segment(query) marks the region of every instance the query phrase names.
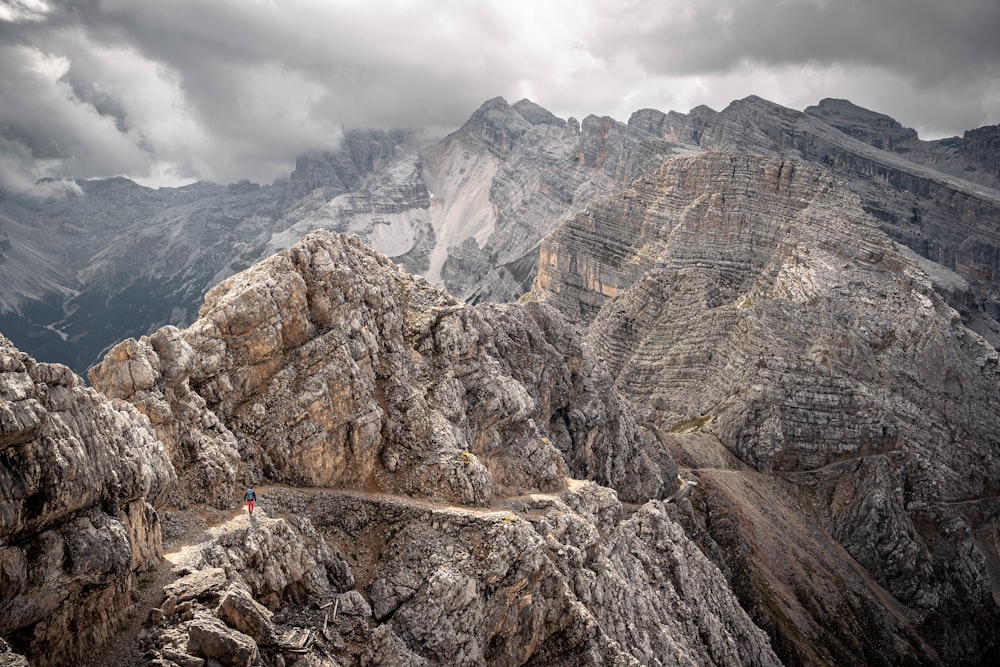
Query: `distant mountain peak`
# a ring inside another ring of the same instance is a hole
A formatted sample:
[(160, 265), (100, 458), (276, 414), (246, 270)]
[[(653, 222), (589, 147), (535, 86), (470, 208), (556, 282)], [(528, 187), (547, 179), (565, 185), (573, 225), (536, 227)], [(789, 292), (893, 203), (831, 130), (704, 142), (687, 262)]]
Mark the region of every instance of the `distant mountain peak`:
[(805, 114), (818, 119), (854, 138), (884, 150), (893, 150), (901, 143), (918, 140), (917, 132), (911, 128), (905, 127), (890, 116), (869, 110), (845, 99), (825, 98), (816, 105), (804, 109)]
[(559, 127), (564, 127), (567, 122), (559, 118), (543, 107), (525, 98), (513, 104), (513, 108), (526, 120), (533, 125), (551, 125)]
[(475, 142), (482, 141), (491, 153), (501, 158), (509, 153), (514, 142), (534, 125), (503, 98), (498, 96), (483, 103), (455, 135), (462, 136)]

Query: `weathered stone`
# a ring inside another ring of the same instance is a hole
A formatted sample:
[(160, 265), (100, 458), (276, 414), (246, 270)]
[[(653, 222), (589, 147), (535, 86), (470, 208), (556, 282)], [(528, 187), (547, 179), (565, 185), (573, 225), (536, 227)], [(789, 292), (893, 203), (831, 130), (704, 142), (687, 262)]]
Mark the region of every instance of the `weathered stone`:
[[(805, 114), (753, 96), (735, 101), (722, 111), (694, 110), (688, 115), (645, 110), (642, 125), (648, 131), (706, 150), (780, 156), (831, 170), (841, 179), (840, 184), (858, 195), (864, 207), (893, 240), (961, 275), (970, 285), (948, 303), (961, 312), (966, 322), (995, 346), (1000, 345), (996, 324), (1000, 314), (1000, 251), (1000, 233), (992, 222), (1000, 216), (1000, 181), (994, 171), (998, 162), (997, 126), (975, 129), (966, 140), (970, 153), (967, 157), (950, 157), (955, 151), (946, 144), (938, 148), (903, 141), (897, 146), (884, 116), (861, 112), (855, 106), (848, 124), (838, 120), (844, 113), (826, 113), (811, 107)], [(883, 150), (845, 134), (839, 127), (862, 126), (869, 141), (904, 149), (900, 152)], [(871, 130), (873, 115), (879, 127)]]
[(164, 648), (162, 652), (163, 658), (175, 664), (179, 667), (203, 667), (206, 663), (205, 659), (168, 648)]
[(223, 665), (230, 665), (236, 667), (248, 667), (258, 659), (259, 651), (252, 638), (227, 626), (217, 618), (200, 618), (191, 623), (188, 632), (187, 652), (193, 654), (217, 661)]
[[(168, 405), (154, 421), (175, 461), (187, 501), (231, 503), (234, 478), (323, 486), (354, 486), (483, 506), (494, 496), (555, 489), (564, 484), (564, 469), (614, 486), (630, 501), (668, 495), (676, 485), (676, 468), (651, 433), (636, 424), (628, 410), (608, 392), (612, 378), (548, 306), (532, 304), (477, 309), (457, 303), (445, 293), (409, 275), (354, 239), (318, 232), (294, 247), (223, 283), (207, 295), (201, 319), (183, 333), (184, 345), (169, 328), (148, 340), (170, 339), (173, 345), (159, 344), (160, 352), (178, 351), (182, 362), (159, 356), (144, 340), (127, 347), (152, 363), (158, 383), (131, 398), (142, 410)], [(110, 378), (129, 375), (115, 366), (133, 363), (115, 352), (92, 370), (91, 377), (98, 387)], [(240, 458), (227, 446), (209, 447), (198, 424), (211, 423), (222, 443), (240, 442)]]
[[(706, 467), (714, 483), (703, 488), (720, 498), (706, 505), (750, 516), (775, 512), (791, 531), (806, 529), (790, 517), (803, 514), (825, 533), (764, 538), (755, 526), (779, 523), (746, 519), (731, 526), (742, 535), (713, 538), (749, 551), (751, 570), (726, 557), (729, 548), (716, 549), (719, 565), (759, 583), (780, 574), (793, 596), (774, 596), (758, 583), (740, 598), (770, 629), (788, 661), (826, 651), (834, 664), (866, 650), (857, 644), (858, 628), (830, 609), (851, 609), (869, 619), (871, 651), (890, 665), (895, 654), (917, 652), (925, 661), (974, 661), (997, 645), (994, 564), (999, 558), (995, 542), (976, 537), (996, 529), (996, 513), (958, 509), (990, 502), (1000, 475), (1000, 441), (991, 425), (1000, 407), (995, 387), (999, 378), (997, 350), (966, 326), (934, 290), (930, 276), (881, 232), (855, 197), (829, 173), (780, 159), (731, 154), (710, 154), (673, 160), (626, 192), (602, 200), (549, 237), (542, 250), (537, 296), (590, 323), (588, 338), (644, 421), (692, 468)], [(777, 495), (764, 477), (746, 474), (740, 461), (763, 473), (782, 473), (795, 483)], [(796, 561), (816, 563), (815, 570), (851, 583), (839, 588), (822, 587), (814, 573), (792, 565)], [(706, 457), (704, 447), (717, 437), (735, 458)], [(800, 640), (821, 628), (832, 634), (822, 648)], [(833, 545), (848, 550), (851, 560), (815, 558)], [(787, 568), (775, 568), (776, 553), (798, 553)], [(874, 588), (852, 569), (857, 562), (880, 584)], [(898, 605), (904, 607), (908, 625), (898, 629)], [(896, 598), (885, 603), (881, 586)]]
[(237, 584), (230, 586), (223, 596), (216, 613), (217, 617), (230, 626), (252, 637), (257, 644), (268, 644), (272, 642), (274, 630), (272, 619), (272, 612), (262, 605), (256, 602), (244, 586)]
[(174, 481), (174, 469), (146, 419), (130, 405), (89, 389), (64, 366), (36, 363), (0, 335), (0, 491), (0, 635), (5, 636), (36, 665), (72, 663), (94, 645), (110, 636), (131, 601), (138, 572), (152, 568), (162, 556), (159, 522), (151, 503), (160, 502)]
[(195, 599), (201, 599), (211, 594), (217, 594), (227, 581), (225, 571), (221, 568), (217, 567), (193, 572), (164, 587), (164, 594), (171, 598), (176, 598), (176, 603)]
[(129, 401), (151, 421), (179, 475), (179, 481), (170, 497), (174, 505), (184, 507), (193, 499), (205, 500), (221, 507), (233, 507), (235, 499), (231, 489), (236, 486), (239, 455), (235, 437), (206, 407), (205, 400), (189, 387), (189, 377), (194, 361), (194, 351), (175, 327), (164, 327), (152, 335), (139, 340), (129, 339), (114, 347), (103, 361), (90, 369), (89, 376), (94, 386), (109, 396), (119, 397)]
[(0, 667), (29, 667), (28, 659), (23, 656), (14, 652), (4, 640), (0, 637)]
[(380, 654), (387, 664), (412, 664), (395, 636), (431, 661), (456, 665), (579, 664), (651, 665), (664, 654), (675, 655), (679, 664), (778, 665), (764, 634), (751, 623), (729, 592), (720, 573), (654, 502), (628, 521), (613, 490), (582, 482), (562, 494), (535, 494), (511, 502), (519, 513), (444, 506), (434, 509), (405, 499), (356, 496), (329, 491), (300, 496), (293, 490), (275, 492), (271, 501), (278, 507), (292, 507), (309, 516), (328, 517), (329, 527), (362, 570), (376, 573), (368, 589), (371, 608), (355, 590), (336, 597), (330, 622), (340, 632), (358, 635), (374, 621), (381, 629), (366, 636), (368, 655)]

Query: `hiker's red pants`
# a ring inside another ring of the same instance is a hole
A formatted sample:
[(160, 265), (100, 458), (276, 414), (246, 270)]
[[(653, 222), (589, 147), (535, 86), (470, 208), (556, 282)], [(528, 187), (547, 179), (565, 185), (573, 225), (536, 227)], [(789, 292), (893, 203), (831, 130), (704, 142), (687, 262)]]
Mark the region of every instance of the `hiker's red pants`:
[(254, 509), (255, 501), (253, 500), (249, 500), (248, 503), (248, 513), (252, 513)]

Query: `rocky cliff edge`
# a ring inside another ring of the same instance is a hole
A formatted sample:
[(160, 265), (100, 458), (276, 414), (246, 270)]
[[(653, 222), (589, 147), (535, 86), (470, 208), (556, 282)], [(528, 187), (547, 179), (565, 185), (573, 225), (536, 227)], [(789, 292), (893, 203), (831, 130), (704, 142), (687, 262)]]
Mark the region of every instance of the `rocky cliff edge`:
[(161, 500), (175, 479), (172, 465), (148, 420), (129, 403), (110, 399), (84, 385), (83, 381), (63, 365), (37, 363), (0, 335), (0, 633), (17, 650), (48, 664), (72, 664), (89, 648), (113, 634), (131, 600), (140, 573), (156, 565), (162, 557), (160, 527), (154, 504)]

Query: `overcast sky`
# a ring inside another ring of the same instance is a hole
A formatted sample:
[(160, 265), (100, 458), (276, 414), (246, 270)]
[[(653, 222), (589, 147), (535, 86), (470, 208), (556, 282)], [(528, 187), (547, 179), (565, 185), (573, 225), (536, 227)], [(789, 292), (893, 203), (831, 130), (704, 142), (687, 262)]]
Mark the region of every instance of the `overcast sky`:
[(609, 115), (623, 121), (638, 108), (685, 111), (702, 103), (718, 109), (752, 93), (799, 110), (826, 97), (840, 97), (892, 116), (928, 139), (960, 134), (963, 130), (1000, 122), (1000, 3), (996, 0), (141, 0), (0, 0), (0, 188), (25, 189), (42, 176), (88, 178), (124, 175), (148, 184), (175, 184), (199, 179), (229, 182), (245, 177), (265, 183), (290, 172), (295, 156), (308, 149), (335, 147), (344, 127), (456, 128), (485, 100), (500, 94), (512, 103), (526, 96), (560, 116)]

